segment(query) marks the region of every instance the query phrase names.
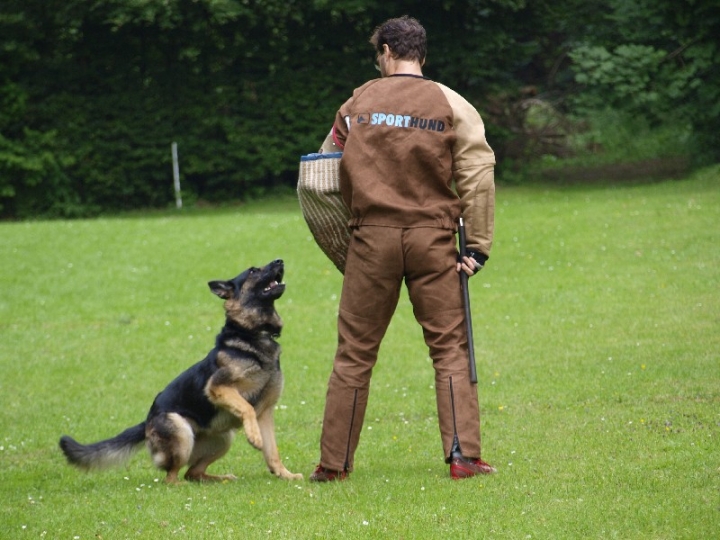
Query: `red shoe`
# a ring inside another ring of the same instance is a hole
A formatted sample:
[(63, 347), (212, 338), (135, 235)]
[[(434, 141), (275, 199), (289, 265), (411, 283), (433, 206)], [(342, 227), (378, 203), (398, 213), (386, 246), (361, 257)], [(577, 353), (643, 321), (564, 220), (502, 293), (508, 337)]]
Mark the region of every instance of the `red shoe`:
[(472, 477), (481, 474), (492, 474), (498, 471), (495, 468), (480, 459), (455, 458), (451, 461), (450, 468), (450, 475), (453, 480), (462, 479)]
[(344, 470), (340, 471), (333, 470), (324, 468), (322, 465), (318, 465), (315, 470), (312, 474), (309, 479), (312, 482), (322, 482), (341, 481), (346, 479), (349, 475), (348, 471)]

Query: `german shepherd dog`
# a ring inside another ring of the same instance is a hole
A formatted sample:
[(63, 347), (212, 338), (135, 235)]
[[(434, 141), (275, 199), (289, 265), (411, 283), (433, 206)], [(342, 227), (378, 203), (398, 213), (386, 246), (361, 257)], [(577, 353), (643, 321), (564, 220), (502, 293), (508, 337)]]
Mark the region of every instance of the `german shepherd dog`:
[(212, 281), (208, 283), (212, 292), (225, 301), (226, 323), (217, 336), (215, 346), (203, 360), (190, 367), (176, 378), (155, 398), (145, 421), (127, 429), (113, 438), (84, 446), (68, 436), (61, 437), (59, 444), (69, 463), (85, 470), (121, 465), (145, 442), (155, 466), (167, 472), (166, 483), (177, 483), (180, 469), (189, 466), (183, 478), (193, 481), (218, 481), (235, 479), (234, 475), (214, 476), (206, 473), (207, 467), (229, 451), (236, 430), (243, 426), (248, 442), (255, 448), (261, 449), (270, 472), (283, 479), (302, 479), (302, 475), (290, 473), (281, 462), (276, 443), (273, 412), (283, 387), (283, 379), (279, 364), (280, 346), (275, 339), (281, 334), (282, 322), (273, 303), (285, 292), (283, 260), (276, 260), (261, 268), (250, 268), (230, 281)]

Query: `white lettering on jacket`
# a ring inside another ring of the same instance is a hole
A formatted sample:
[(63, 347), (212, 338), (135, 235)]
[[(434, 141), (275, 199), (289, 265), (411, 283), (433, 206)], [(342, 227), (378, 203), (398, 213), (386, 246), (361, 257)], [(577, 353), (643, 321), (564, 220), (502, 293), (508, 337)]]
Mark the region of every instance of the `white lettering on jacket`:
[[(420, 118), (407, 115), (377, 112), (375, 113), (358, 115), (357, 119), (357, 123), (366, 123), (372, 126), (383, 126), (405, 128), (413, 128), (441, 132), (445, 130), (445, 123), (441, 120)], [(366, 121), (369, 115), (370, 121)]]

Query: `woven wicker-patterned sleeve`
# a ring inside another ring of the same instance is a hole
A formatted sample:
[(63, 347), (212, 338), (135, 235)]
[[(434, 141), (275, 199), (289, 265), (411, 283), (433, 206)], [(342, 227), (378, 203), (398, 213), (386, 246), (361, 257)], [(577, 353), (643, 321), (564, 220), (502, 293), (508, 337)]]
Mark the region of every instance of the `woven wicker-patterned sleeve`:
[(350, 214), (341, 197), (339, 183), (339, 164), (342, 153), (325, 153), (309, 154), (301, 157), (297, 190), (300, 204), (303, 215), (317, 244), (338, 269), (343, 274), (350, 235), (348, 224)]

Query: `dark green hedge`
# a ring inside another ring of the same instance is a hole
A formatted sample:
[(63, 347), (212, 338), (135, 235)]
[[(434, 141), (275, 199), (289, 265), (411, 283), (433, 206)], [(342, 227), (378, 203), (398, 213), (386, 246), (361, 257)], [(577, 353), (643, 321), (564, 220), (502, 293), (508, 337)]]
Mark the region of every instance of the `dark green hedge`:
[[(631, 10), (620, 0), (588, 3), (582, 0), (563, 0), (551, 3), (516, 0), (477, 0), (432, 2), (288, 0), (5, 0), (0, 6), (0, 217), (77, 216), (174, 204), (170, 144), (178, 142), (183, 195), (186, 200), (226, 201), (261, 194), (281, 185), (294, 186), (298, 156), (317, 149), (337, 109), (353, 88), (374, 75), (374, 55), (366, 40), (376, 24), (389, 17), (409, 13), (422, 21), (430, 35), (426, 74), (460, 91), (479, 108), (486, 120), (490, 140), (500, 158), (523, 132), (508, 118), (507, 109), (531, 87), (533, 96), (551, 101), (564, 113), (583, 112), (605, 100), (657, 120), (691, 122), (698, 140), (697, 151), (717, 160), (716, 136), (719, 127), (720, 79), (716, 64), (720, 18), (713, 2), (638, 1)], [(635, 75), (640, 101), (627, 98), (614, 79), (603, 76), (615, 63)], [(656, 61), (647, 63), (640, 54), (630, 60), (615, 48), (622, 43), (642, 45)], [(605, 49), (610, 55), (584, 54)]]

